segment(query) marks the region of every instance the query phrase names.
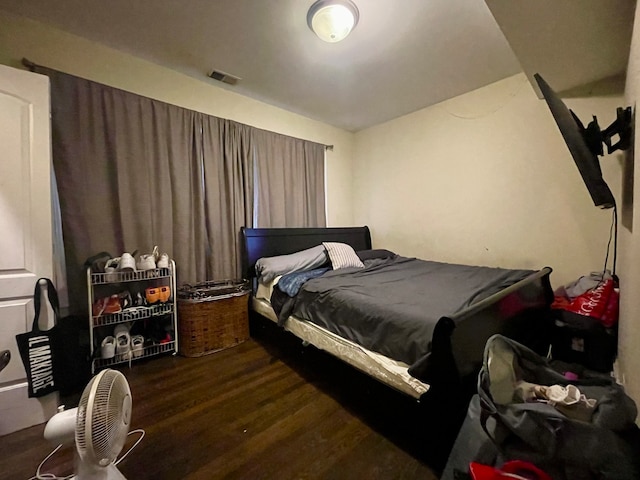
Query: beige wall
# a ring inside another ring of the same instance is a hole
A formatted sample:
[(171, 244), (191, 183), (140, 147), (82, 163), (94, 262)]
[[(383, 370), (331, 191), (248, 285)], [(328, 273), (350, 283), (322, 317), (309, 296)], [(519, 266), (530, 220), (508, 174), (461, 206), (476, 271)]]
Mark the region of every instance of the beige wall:
[[(292, 136), (335, 145), (334, 152), (327, 152), (327, 185), (328, 223), (332, 226), (368, 224), (371, 228), (374, 246), (388, 248), (403, 254), (444, 261), (521, 268), (553, 267), (552, 281), (555, 287), (603, 266), (612, 212), (595, 209), (544, 102), (538, 99), (524, 76), (520, 74), (440, 104), (354, 134), (279, 109), (198, 80), (129, 55), (0, 11), (0, 63), (19, 67), (22, 56), (46, 66), (174, 104)], [(638, 235), (621, 228), (619, 268), (622, 285), (622, 310), (620, 330), (620, 364), (629, 392), (640, 401), (640, 332), (635, 323), (640, 321), (640, 304), (630, 292), (640, 291), (640, 242)], [(625, 98), (597, 93), (587, 98), (564, 99), (585, 123), (597, 114), (602, 127), (612, 121), (616, 106), (636, 104), (640, 90), (640, 38), (636, 30), (633, 41)], [(620, 199), (621, 155), (606, 156), (601, 163), (606, 178), (616, 197)], [(635, 198), (640, 198), (640, 172), (636, 174)], [(640, 228), (640, 211), (635, 211), (635, 225)]]
[[(519, 268), (539, 268), (547, 265), (553, 267), (552, 284), (559, 286), (589, 272), (602, 269), (613, 211), (595, 208), (544, 101), (538, 99), (524, 75), (520, 74), (456, 98), (357, 133), (354, 163), (354, 212), (356, 224), (370, 224), (375, 246), (389, 248), (401, 254), (442, 261)], [(624, 101), (620, 95), (566, 99), (567, 103), (585, 123), (595, 114), (605, 126), (615, 118), (615, 108)], [(621, 169), (616, 155), (610, 155), (601, 164), (615, 196), (619, 195)]]
[(0, 11), (0, 63), (20, 68), (21, 59), (25, 57), (36, 63), (132, 92), (205, 113), (288, 135), (334, 146), (334, 150), (327, 152), (327, 218), (329, 226), (347, 226), (353, 224), (351, 185), (351, 164), (353, 141), (352, 133), (289, 112), (212, 85), (210, 79), (199, 80), (53, 28)]
[[(627, 391), (640, 405), (640, 298), (638, 294), (640, 290), (640, 209), (637, 205), (634, 209), (633, 233), (626, 228), (621, 228), (620, 236), (621, 246), (621, 266), (620, 270), (621, 292), (621, 316), (619, 328), (619, 376), (625, 385)], [(640, 96), (640, 10), (636, 9), (633, 35), (627, 74), (627, 79), (625, 91), (625, 105), (631, 105), (637, 115), (636, 107)], [(640, 169), (636, 164), (634, 179), (634, 195), (636, 205), (640, 197)], [(640, 152), (640, 137), (636, 129), (634, 151)], [(636, 126), (638, 121), (636, 116)]]

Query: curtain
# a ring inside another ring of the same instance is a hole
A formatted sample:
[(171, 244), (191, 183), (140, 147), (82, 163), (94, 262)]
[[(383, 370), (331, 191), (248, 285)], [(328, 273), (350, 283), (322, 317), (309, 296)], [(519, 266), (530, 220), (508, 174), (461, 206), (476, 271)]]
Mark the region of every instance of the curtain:
[(242, 249), (240, 233), (240, 227), (252, 225), (253, 205), (253, 163), (251, 141), (252, 127), (234, 122), (202, 114), (202, 156), (204, 175), (206, 226), (209, 240), (210, 254), (207, 264), (207, 277), (211, 279), (241, 278), (241, 255)]
[(51, 80), (53, 162), (59, 191), (71, 311), (86, 311), (86, 277), (82, 265), (88, 257), (100, 251), (107, 251), (116, 257), (125, 252), (150, 253), (155, 244), (176, 261), (179, 282), (192, 282), (206, 279), (206, 232), (204, 218), (203, 174), (196, 147), (196, 112), (187, 110), (48, 69), (37, 67), (36, 72), (47, 74)]
[(326, 226), (324, 200), (324, 146), (181, 108), (46, 68), (30, 64), (32, 70), (49, 76), (51, 87), (52, 141), (53, 163), (59, 198), (70, 308), (73, 313), (86, 312), (86, 274), (83, 265), (87, 258), (104, 250), (117, 257), (125, 252), (150, 253), (155, 245), (176, 261), (178, 284), (239, 277), (241, 273), (241, 226), (303, 227)]
[(256, 227), (326, 227), (324, 169), (324, 149), (323, 145), (253, 128), (252, 137), (252, 145), (254, 149), (257, 187)]

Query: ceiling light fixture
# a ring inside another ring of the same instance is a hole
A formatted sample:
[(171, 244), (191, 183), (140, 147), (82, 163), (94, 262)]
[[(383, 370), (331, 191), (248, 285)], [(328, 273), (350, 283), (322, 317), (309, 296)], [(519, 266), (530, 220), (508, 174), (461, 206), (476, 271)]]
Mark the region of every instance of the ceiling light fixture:
[(307, 15), (307, 22), (311, 30), (321, 39), (326, 42), (333, 43), (338, 42), (346, 38), (358, 22), (359, 16), (359, 12), (357, 6), (350, 0), (317, 0), (310, 8)]

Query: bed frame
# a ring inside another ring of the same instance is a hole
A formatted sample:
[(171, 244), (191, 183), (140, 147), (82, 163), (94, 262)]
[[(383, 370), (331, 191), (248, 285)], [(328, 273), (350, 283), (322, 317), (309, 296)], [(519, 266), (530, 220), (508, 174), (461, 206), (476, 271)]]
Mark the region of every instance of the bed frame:
[[(483, 300), (454, 316), (440, 318), (435, 328), (432, 341), (431, 353), (422, 364), (414, 366), (413, 374), (430, 385), (458, 386), (466, 379), (473, 383), (481, 365), (486, 341), (491, 335), (499, 333), (519, 341), (541, 354), (547, 354), (552, 324), (550, 305), (554, 298), (549, 279), (551, 268), (545, 267), (526, 278)], [(357, 251), (371, 248), (371, 238), (368, 226), (341, 228), (242, 228), (243, 246), (243, 271), (248, 279), (252, 279), (255, 293), (255, 263), (259, 258), (293, 253), (328, 241), (347, 243)], [(384, 382), (384, 374), (377, 377)]]
[(363, 227), (329, 228), (241, 228), (244, 249), (243, 256), (243, 271), (247, 278), (251, 279), (256, 277), (255, 264), (259, 258), (288, 254), (316, 246), (324, 242), (339, 242), (351, 245), (356, 251), (361, 250), (371, 249), (371, 238), (369, 228), (365, 226)]

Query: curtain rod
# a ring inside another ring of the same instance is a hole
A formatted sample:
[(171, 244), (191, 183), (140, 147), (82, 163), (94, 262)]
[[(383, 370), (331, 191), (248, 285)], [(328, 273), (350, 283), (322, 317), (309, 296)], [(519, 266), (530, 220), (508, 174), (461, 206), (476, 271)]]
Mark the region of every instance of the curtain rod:
[[(22, 65), (32, 71), (38, 66), (37, 64), (23, 57), (21, 61)], [(334, 145), (324, 145), (325, 151), (333, 151), (334, 149)]]

